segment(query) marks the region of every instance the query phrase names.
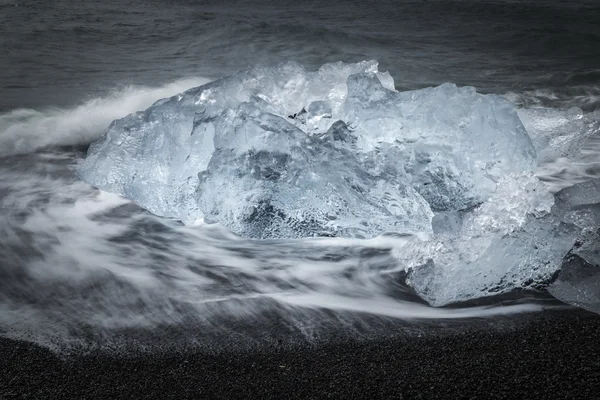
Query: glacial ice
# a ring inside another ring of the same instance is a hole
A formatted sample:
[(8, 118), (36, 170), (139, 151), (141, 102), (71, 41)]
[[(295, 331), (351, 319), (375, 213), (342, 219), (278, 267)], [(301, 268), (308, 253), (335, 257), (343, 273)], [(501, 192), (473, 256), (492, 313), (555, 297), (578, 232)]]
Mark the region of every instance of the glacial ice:
[(409, 271), (409, 282), (421, 297), (436, 306), (507, 292), (516, 288), (527, 288), (549, 280), (575, 242), (578, 234), (578, 228), (563, 222), (552, 213), (554, 199), (545, 186), (531, 173), (504, 176), (499, 182), (497, 191), (485, 202), (460, 218), (451, 219), (450, 227), (444, 230), (442, 225), (434, 239), (426, 241), (415, 239), (395, 251), (401, 267)]
[(147, 109), (113, 122), (102, 138), (92, 144), (77, 174), (96, 187), (125, 196), (157, 215), (179, 219), (185, 223), (218, 223), (248, 238), (298, 238), (320, 236), (372, 238), (388, 231), (414, 236), (396, 251), (399, 269), (407, 270), (409, 282), (420, 296), (436, 306), (532, 286), (550, 279), (590, 222), (559, 194), (556, 199), (534, 174), (539, 161), (576, 152), (581, 141), (575, 131), (596, 132), (597, 128), (575, 109), (564, 112), (518, 110), (501, 96), (478, 94), (474, 88), (449, 85), (398, 93), (390, 74), (379, 71), (375, 60), (355, 64), (333, 63), (311, 73), (292, 61), (273, 67), (255, 67), (159, 101)]
[(556, 280), (549, 285), (548, 290), (554, 297), (567, 303), (596, 313), (600, 313), (600, 265), (594, 265), (589, 263), (583, 259), (574, 255), (569, 255), (566, 259)]
[(464, 209), (482, 202), (495, 190), (496, 183), (504, 174), (534, 170), (535, 150), (511, 103), (497, 96), (477, 94), (471, 87), (459, 88), (452, 84), (410, 92), (396, 92), (390, 75), (378, 71), (376, 61), (355, 64), (327, 64), (315, 72), (308, 72), (299, 65), (291, 62), (272, 68), (253, 68), (157, 102), (148, 109), (113, 122), (102, 139), (93, 144), (78, 172), (83, 179), (102, 189), (123, 195), (156, 214), (180, 219), (188, 224), (200, 220), (220, 223), (238, 233), (252, 238), (326, 236), (372, 237), (388, 231), (407, 233), (430, 232), (433, 211)]
[(580, 234), (561, 268), (557, 278), (548, 288), (549, 292), (557, 298), (563, 301), (595, 312), (600, 313), (600, 179), (582, 183), (563, 189), (556, 194), (556, 201), (557, 205), (555, 213), (559, 218), (580, 228)]
[(433, 219), (434, 238), (427, 241), (416, 239), (395, 250), (401, 267), (408, 270), (410, 283), (420, 295), (431, 304), (439, 306), (480, 297), (508, 292), (514, 289), (539, 286), (551, 281), (556, 272), (560, 270), (559, 278), (548, 288), (554, 296), (568, 303), (581, 306), (584, 298), (585, 308), (599, 312), (600, 296), (600, 290), (589, 282), (600, 279), (600, 179), (575, 185), (559, 191), (554, 197), (537, 178), (530, 174), (506, 175), (499, 183), (496, 193), (486, 202), (471, 210), (436, 214)]
[(367, 171), (364, 166), (367, 162), (349, 150), (333, 145), (336, 140), (342, 142), (349, 139), (350, 132), (342, 124), (335, 125), (322, 137), (310, 136), (281, 116), (262, 112), (256, 105), (249, 103), (234, 111), (227, 112), (212, 122), (215, 126), (215, 150), (205, 170), (198, 174), (197, 204), (207, 222), (218, 222), (244, 236), (256, 238), (279, 237), (293, 238), (315, 236), (373, 237), (383, 232), (399, 232), (416, 233), (429, 231), (432, 213), (427, 203), (406, 181), (404, 173), (392, 162), (380, 171)]
[(596, 179), (591, 181), (580, 183), (564, 189), (556, 193), (556, 206), (554, 212), (562, 221), (576, 226), (581, 230), (576, 246), (572, 249), (572, 253), (577, 255), (589, 263), (600, 267), (600, 179)]

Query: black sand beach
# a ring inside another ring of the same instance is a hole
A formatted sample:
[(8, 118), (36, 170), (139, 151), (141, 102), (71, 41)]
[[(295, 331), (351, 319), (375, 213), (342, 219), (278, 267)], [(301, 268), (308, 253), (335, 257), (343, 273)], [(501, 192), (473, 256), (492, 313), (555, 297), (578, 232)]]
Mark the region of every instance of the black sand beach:
[(596, 397), (600, 389), (600, 348), (596, 339), (600, 328), (600, 316), (577, 310), (564, 310), (517, 316), (491, 328), (491, 320), (465, 322), (459, 330), (431, 326), (418, 337), (383, 332), (380, 337), (360, 340), (332, 335), (321, 343), (230, 351), (220, 350), (216, 352), (186, 348), (140, 354), (133, 350), (119, 355), (100, 352), (63, 357), (29, 343), (4, 339), (0, 341), (0, 399), (105, 399), (270, 398), (274, 399), (295, 398), (395, 398), (418, 399), (450, 398), (575, 399), (591, 399)]

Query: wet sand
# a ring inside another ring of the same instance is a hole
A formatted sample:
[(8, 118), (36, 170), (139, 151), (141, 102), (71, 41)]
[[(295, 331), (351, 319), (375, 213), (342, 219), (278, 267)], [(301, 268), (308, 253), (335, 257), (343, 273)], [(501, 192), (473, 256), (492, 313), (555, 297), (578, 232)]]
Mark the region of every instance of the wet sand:
[[(67, 356), (61, 356), (25, 341), (0, 339), (0, 399), (186, 399), (191, 398), (238, 399), (385, 398), (430, 399), (438, 398), (591, 399), (600, 394), (600, 316), (577, 310), (563, 310), (516, 316), (500, 321), (480, 320), (476, 322), (465, 321), (451, 328), (432, 325), (420, 327), (420, 333), (407, 334), (393, 329), (394, 323), (390, 321), (386, 330), (370, 338), (349, 337), (343, 332), (331, 332), (316, 342), (288, 342), (283, 334), (278, 345), (273, 347), (263, 346), (241, 349), (237, 346), (227, 347), (228, 337), (222, 337), (225, 346), (211, 350), (189, 347), (159, 346), (149, 352), (139, 352), (132, 348), (118, 353), (100, 350)], [(170, 341), (169, 335), (164, 335), (164, 344)]]

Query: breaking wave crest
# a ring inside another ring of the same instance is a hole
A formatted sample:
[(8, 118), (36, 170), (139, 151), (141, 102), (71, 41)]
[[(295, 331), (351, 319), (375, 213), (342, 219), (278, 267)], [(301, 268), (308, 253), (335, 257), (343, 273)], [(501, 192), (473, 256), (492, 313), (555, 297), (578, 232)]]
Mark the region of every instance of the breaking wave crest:
[(0, 156), (27, 153), (51, 146), (63, 146), (86, 145), (99, 137), (105, 130), (111, 121), (133, 112), (147, 108), (156, 100), (176, 94), (190, 87), (207, 83), (209, 79), (199, 77), (182, 79), (158, 87), (128, 86), (114, 90), (106, 96), (86, 101), (73, 108), (49, 108), (44, 110), (24, 109), (16, 109), (0, 115)]

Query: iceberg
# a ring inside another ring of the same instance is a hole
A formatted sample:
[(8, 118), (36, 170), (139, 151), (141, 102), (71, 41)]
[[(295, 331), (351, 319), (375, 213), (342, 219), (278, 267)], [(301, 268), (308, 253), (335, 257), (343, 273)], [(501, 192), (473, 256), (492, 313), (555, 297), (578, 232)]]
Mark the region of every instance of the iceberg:
[(96, 187), (127, 197), (157, 215), (179, 219), (186, 223), (202, 221), (220, 223), (238, 234), (253, 238), (294, 238), (320, 236), (371, 238), (386, 232), (427, 235), (432, 232), (431, 222), (434, 212), (465, 209), (480, 203), (495, 191), (497, 182), (506, 174), (533, 170), (536, 164), (534, 146), (511, 103), (499, 96), (478, 94), (472, 87), (459, 88), (451, 84), (415, 91), (397, 92), (390, 74), (378, 71), (375, 60), (355, 64), (327, 64), (314, 73), (291, 61), (272, 68), (256, 67), (159, 101), (146, 110), (113, 122), (103, 137), (89, 147), (87, 159), (79, 166), (78, 175)]
[(274, 67), (255, 67), (156, 102), (150, 108), (114, 121), (100, 139), (93, 143), (76, 173), (95, 187), (127, 197), (153, 213), (189, 224), (200, 222), (221, 224), (237, 234), (253, 239), (327, 237), (372, 238), (388, 232), (403, 235), (403, 244), (394, 250), (398, 263), (393, 269), (406, 271), (409, 283), (421, 297), (436, 307), (551, 282), (567, 253), (591, 263), (596, 262), (599, 194), (597, 181), (554, 194), (534, 175), (539, 163), (549, 158), (570, 156), (579, 149), (583, 137), (598, 131), (598, 123), (579, 111), (517, 110), (511, 102), (499, 96), (479, 93), (473, 88), (447, 84), (419, 90), (398, 92), (389, 73), (379, 71), (375, 60), (353, 64), (337, 63), (325, 65), (315, 72), (289, 61)]

